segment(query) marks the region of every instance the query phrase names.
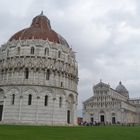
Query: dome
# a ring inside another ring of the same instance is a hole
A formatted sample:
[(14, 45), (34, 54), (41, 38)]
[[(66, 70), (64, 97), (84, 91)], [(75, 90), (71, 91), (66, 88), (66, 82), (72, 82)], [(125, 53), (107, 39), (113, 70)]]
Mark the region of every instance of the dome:
[(33, 18), (31, 26), (28, 28), (26, 28), (14, 34), (9, 40), (9, 41), (18, 40), (35, 39), (49, 40), (49, 41), (61, 44), (68, 46), (68, 44), (64, 38), (53, 30), (52, 29), (50, 24), (50, 20), (45, 16), (44, 17), (43, 12), (41, 12), (41, 14), (37, 16), (34, 18)]
[(121, 82), (118, 83), (120, 84), (116, 87), (116, 91), (120, 93), (128, 93), (128, 92), (124, 85), (123, 86)]

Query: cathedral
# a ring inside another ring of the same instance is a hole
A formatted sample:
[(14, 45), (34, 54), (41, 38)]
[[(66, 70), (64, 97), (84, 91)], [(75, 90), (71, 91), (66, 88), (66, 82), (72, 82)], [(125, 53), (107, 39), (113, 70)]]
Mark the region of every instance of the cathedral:
[(94, 95), (90, 98), (83, 102), (83, 121), (90, 123), (94, 123), (113, 124), (136, 124), (140, 123), (140, 99), (130, 99), (129, 96), (129, 92), (121, 82), (119, 82), (119, 85), (115, 88), (117, 89), (112, 89), (109, 84), (103, 83), (101, 80), (98, 84), (93, 87), (93, 89)]
[(76, 125), (77, 123), (76, 111), (77, 105), (77, 100), (78, 92), (77, 94), (78, 74), (78, 65), (75, 57), (75, 53), (64, 38), (59, 34), (54, 31), (51, 27), (50, 20), (42, 13), (34, 18), (30, 26), (14, 34), (5, 44), (1, 45), (0, 50), (0, 123), (29, 124), (58, 125)]

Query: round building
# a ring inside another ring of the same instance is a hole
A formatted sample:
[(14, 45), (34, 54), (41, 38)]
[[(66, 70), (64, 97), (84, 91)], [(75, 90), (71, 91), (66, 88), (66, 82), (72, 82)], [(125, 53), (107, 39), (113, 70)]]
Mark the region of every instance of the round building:
[(0, 47), (0, 121), (3, 123), (18, 123), (35, 124), (58, 125), (68, 125), (66, 124), (76, 125), (77, 121), (76, 113), (77, 101), (78, 68), (77, 63), (75, 58), (75, 54), (68, 44), (66, 40), (60, 35), (53, 30), (52, 30), (49, 19), (41, 13), (32, 20), (31, 26), (20, 31), (16, 33), (10, 38), (8, 42)]

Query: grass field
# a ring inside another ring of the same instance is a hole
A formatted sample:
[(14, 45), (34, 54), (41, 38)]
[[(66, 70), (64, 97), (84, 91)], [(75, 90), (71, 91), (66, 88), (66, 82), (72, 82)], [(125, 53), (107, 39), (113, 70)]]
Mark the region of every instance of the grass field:
[(84, 127), (59, 127), (39, 126), (22, 126), (4, 125), (0, 125), (0, 140), (140, 140), (140, 126), (129, 127), (127, 126), (102, 126)]

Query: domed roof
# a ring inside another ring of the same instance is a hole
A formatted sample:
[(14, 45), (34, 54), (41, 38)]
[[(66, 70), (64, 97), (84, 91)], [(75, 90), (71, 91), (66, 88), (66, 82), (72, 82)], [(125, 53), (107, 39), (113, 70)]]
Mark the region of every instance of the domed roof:
[(116, 87), (116, 91), (120, 93), (128, 93), (128, 92), (124, 85), (123, 86), (121, 82), (118, 83), (120, 84)]
[(50, 21), (47, 17), (43, 15), (43, 12), (41, 12), (41, 14), (37, 16), (34, 18), (33, 18), (31, 26), (28, 28), (26, 28), (14, 34), (9, 40), (10, 41), (17, 40), (21, 39), (19, 40), (34, 39), (39, 39), (46, 40), (48, 39), (49, 41), (65, 45), (69, 46), (68, 45), (68, 44), (65, 39), (53, 30), (51, 28)]

